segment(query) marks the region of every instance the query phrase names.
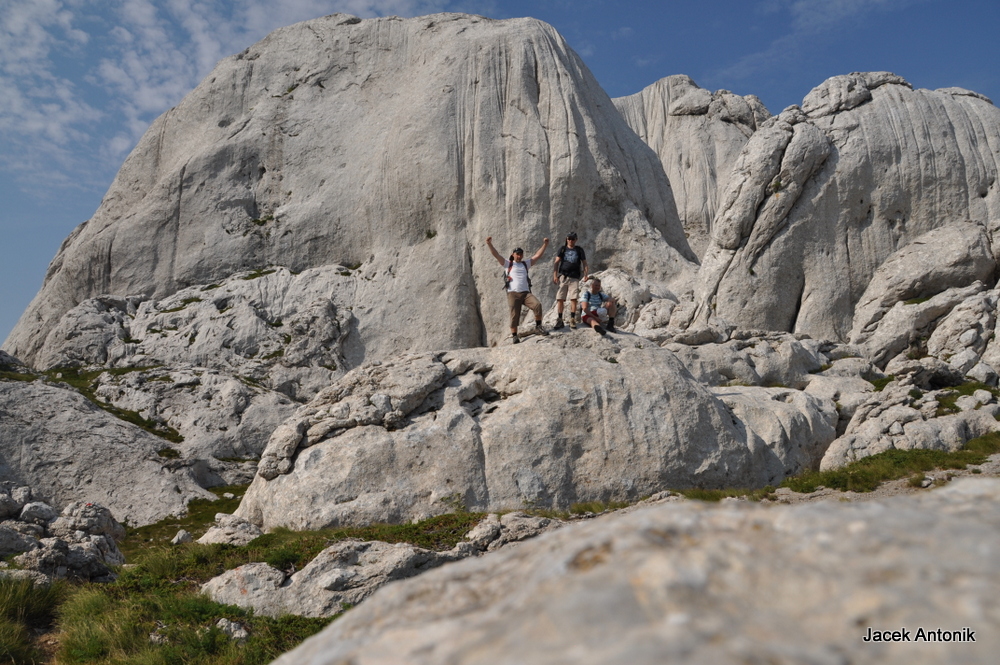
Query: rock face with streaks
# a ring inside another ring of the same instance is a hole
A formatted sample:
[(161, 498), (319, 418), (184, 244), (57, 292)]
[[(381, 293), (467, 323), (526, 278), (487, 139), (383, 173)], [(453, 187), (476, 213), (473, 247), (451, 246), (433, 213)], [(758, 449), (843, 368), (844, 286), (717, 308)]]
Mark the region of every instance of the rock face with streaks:
[[(275, 665), (332, 665), (336, 663), (485, 663), (530, 665), (536, 663), (743, 663), (750, 662), (867, 663), (991, 663), (1000, 644), (1000, 480), (968, 479), (924, 495), (861, 503), (817, 502), (795, 506), (664, 504), (564, 528), (513, 548), (440, 568), (385, 588), (277, 661)], [(919, 641), (907, 645), (863, 641), (868, 630), (900, 630), (948, 631), (949, 640)], [(967, 627), (974, 632), (975, 642), (953, 640)]]
[[(690, 279), (694, 266), (667, 179), (656, 155), (631, 131), (580, 59), (551, 27), (532, 18), (497, 21), (459, 14), (365, 20), (338, 14), (279, 29), (241, 54), (227, 58), (178, 105), (156, 120), (126, 161), (95, 215), (68, 237), (50, 267), (44, 284), (4, 346), (30, 365), (62, 348), (61, 320), (72, 308), (95, 296), (165, 298), (189, 286), (215, 284), (242, 270), (282, 265), (296, 272), (333, 264), (358, 269), (351, 295), (356, 336), (345, 343), (364, 359), (378, 359), (400, 352), (481, 345), (503, 333), (504, 312), (480, 306), (499, 292), (499, 269), (483, 242), (490, 234), (504, 253), (518, 244), (530, 248), (575, 228), (596, 263), (631, 269), (638, 266), (661, 282)], [(538, 279), (538, 294), (549, 298), (555, 287)]]
[[(992, 237), (1000, 226), (1000, 186), (997, 182), (1000, 111), (982, 96), (962, 90), (912, 90), (906, 81), (887, 72), (833, 77), (807, 95), (800, 108), (792, 107), (764, 123), (750, 138), (736, 162), (712, 225), (712, 239), (703, 255), (696, 296), (699, 317), (718, 316), (740, 327), (804, 332), (820, 338), (844, 341), (868, 327), (897, 292), (915, 292), (902, 298), (931, 297), (949, 287), (964, 287), (992, 272), (995, 254)], [(904, 250), (940, 227), (951, 227), (948, 254), (908, 268), (898, 260), (875, 275), (897, 250), (920, 256), (919, 247)]]

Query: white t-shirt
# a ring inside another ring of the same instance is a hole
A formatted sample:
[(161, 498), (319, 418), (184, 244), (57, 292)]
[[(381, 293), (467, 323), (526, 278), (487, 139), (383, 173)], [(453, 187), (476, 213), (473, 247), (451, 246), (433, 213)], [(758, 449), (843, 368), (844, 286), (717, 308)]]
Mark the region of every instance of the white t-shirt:
[(509, 276), (511, 281), (508, 284), (508, 291), (513, 292), (529, 292), (528, 275), (527, 269), (531, 267), (531, 259), (527, 258), (520, 262), (515, 262), (512, 268), (510, 260), (505, 260), (504, 267), (505, 272), (509, 270)]

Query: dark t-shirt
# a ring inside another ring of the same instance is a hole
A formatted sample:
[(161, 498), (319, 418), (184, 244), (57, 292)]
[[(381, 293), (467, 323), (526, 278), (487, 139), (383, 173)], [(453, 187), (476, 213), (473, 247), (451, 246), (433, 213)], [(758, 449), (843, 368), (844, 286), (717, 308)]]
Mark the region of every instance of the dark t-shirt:
[(582, 247), (577, 246), (572, 249), (565, 245), (559, 251), (557, 255), (560, 260), (558, 269), (560, 274), (564, 275), (573, 279), (580, 279), (582, 275), (582, 262), (586, 260), (585, 252)]

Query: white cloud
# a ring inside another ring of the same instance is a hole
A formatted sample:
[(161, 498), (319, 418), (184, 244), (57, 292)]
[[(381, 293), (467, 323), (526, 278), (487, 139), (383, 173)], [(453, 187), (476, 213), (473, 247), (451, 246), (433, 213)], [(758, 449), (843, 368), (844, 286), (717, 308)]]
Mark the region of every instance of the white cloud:
[(493, 8), (494, 0), (285, 0), (279, 4), (269, 0), (0, 0), (0, 85), (6, 92), (0, 99), (0, 171), (9, 172), (24, 189), (42, 190), (38, 183), (104, 187), (125, 156), (156, 116), (175, 105), (209, 73), (218, 61), (251, 45), (278, 27), (341, 11), (365, 18), (388, 15), (412, 16), (443, 11), (480, 11)]
[(748, 79), (762, 72), (795, 68), (814, 41), (839, 30), (876, 12), (895, 12), (929, 0), (763, 0), (756, 7), (759, 12), (770, 15), (787, 16), (789, 27), (787, 33), (774, 40), (764, 49), (745, 56), (729, 67), (715, 74), (712, 78), (737, 79)]

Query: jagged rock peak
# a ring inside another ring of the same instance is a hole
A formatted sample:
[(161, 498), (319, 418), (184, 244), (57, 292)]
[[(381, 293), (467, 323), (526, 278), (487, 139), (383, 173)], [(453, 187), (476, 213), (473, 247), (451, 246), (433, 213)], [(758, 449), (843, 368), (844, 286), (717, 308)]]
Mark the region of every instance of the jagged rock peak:
[(771, 116), (761, 101), (754, 95), (740, 96), (725, 90), (711, 92), (700, 87), (687, 75), (672, 75), (657, 81), (636, 94), (615, 99), (614, 103), (629, 125), (658, 155), (671, 185), (678, 211), (692, 248), (700, 255), (707, 243), (713, 217), (718, 209), (719, 192), (725, 188), (734, 162), (751, 135)]

